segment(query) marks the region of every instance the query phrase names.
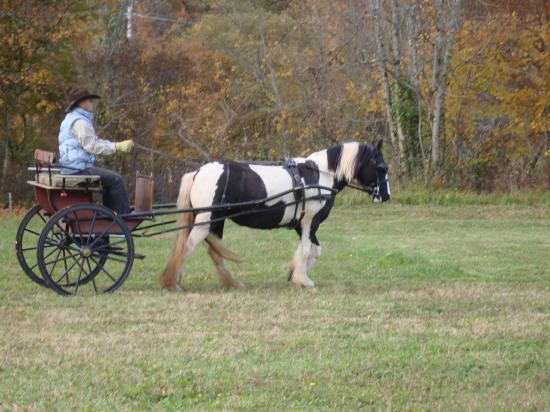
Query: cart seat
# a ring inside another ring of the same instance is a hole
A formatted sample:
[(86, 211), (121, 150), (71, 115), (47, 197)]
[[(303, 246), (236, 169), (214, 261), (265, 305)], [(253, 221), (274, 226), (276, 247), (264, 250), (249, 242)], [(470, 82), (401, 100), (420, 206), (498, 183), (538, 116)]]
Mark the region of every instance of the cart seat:
[(87, 185), (91, 187), (92, 186), (99, 186), (100, 176), (95, 175), (63, 174), (51, 174), (51, 181), (50, 178), (50, 174), (42, 172), (38, 174), (38, 183), (49, 186), (59, 188), (69, 188), (82, 187)]
[(44, 169), (36, 171), (33, 167), (28, 169), (36, 172), (34, 180), (27, 181), (28, 184), (46, 189), (78, 190), (101, 191), (101, 185), (100, 176), (96, 175), (82, 175), (76, 174), (70, 175), (64, 174), (60, 174), (58, 169), (56, 174), (53, 169), (51, 170)]
[(51, 189), (94, 190), (96, 191), (101, 190), (100, 176), (96, 175), (76, 174), (61, 174), (59, 166), (57, 163), (57, 157), (56, 153), (38, 149), (36, 149), (34, 155), (36, 162), (35, 167), (31, 167), (27, 170), (36, 172), (34, 181), (28, 181), (29, 184), (46, 189)]

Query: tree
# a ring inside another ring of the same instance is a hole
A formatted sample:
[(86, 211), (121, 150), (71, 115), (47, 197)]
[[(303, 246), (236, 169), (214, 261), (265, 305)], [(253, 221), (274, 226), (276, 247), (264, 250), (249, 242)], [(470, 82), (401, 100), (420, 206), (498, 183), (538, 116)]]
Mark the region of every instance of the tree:
[(63, 109), (63, 104), (68, 86), (73, 82), (76, 74), (72, 64), (71, 52), (77, 44), (82, 47), (87, 35), (86, 28), (90, 18), (89, 10), (85, 1), (2, 0), (0, 19), (0, 35), (3, 39), (0, 49), (0, 111), (2, 115), (0, 134), (3, 152), (1, 188), (4, 192), (11, 160), (26, 156), (38, 142), (48, 142), (46, 132), (53, 116), (59, 114)]

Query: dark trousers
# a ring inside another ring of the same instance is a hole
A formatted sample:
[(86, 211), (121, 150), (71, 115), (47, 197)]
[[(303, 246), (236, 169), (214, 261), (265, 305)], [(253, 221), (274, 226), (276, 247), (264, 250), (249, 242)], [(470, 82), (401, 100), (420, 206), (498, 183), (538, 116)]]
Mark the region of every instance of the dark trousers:
[(121, 176), (117, 173), (107, 169), (96, 167), (86, 168), (84, 172), (90, 175), (96, 175), (100, 176), (103, 189), (103, 204), (112, 209), (119, 214), (125, 214), (130, 213), (130, 208), (127, 189)]

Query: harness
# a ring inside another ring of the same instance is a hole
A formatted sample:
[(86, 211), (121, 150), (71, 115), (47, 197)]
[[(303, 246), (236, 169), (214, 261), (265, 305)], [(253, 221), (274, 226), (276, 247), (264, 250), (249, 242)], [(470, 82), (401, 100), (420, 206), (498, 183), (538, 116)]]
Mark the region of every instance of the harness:
[[(284, 160), (282, 167), (289, 173), (291, 178), (293, 190), (295, 201), (295, 207), (294, 214), (293, 218), (289, 224), (289, 227), (292, 228), (298, 227), (305, 214), (305, 207), (306, 199), (304, 187), (304, 184), (301, 178), (298, 166), (292, 158), (288, 158)], [(297, 218), (298, 210), (301, 206), (300, 216), (301, 217)]]

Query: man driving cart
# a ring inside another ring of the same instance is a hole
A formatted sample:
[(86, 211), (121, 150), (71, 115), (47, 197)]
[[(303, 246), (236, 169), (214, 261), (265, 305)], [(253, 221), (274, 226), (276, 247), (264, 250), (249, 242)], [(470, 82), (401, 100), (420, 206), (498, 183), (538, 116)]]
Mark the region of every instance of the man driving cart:
[(134, 143), (131, 139), (120, 142), (113, 142), (99, 138), (96, 134), (92, 121), (95, 108), (95, 99), (101, 99), (99, 95), (89, 93), (85, 88), (77, 88), (70, 93), (69, 99), (70, 103), (66, 111), (66, 115), (60, 127), (59, 138), (59, 146), (61, 173), (66, 174), (87, 174), (100, 176), (103, 189), (103, 204), (119, 214), (125, 214), (130, 213), (130, 208), (127, 190), (121, 176), (117, 173), (107, 169), (94, 166), (97, 155), (111, 155), (117, 152), (127, 153), (132, 150)]

